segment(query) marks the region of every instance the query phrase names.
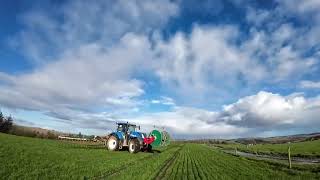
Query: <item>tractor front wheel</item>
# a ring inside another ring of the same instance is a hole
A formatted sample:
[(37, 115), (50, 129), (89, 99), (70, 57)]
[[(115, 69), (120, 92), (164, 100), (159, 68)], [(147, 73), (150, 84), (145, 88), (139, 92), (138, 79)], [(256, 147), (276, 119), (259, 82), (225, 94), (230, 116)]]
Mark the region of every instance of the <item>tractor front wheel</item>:
[(129, 152), (132, 153), (137, 153), (140, 149), (140, 145), (138, 139), (131, 139), (129, 143)]
[(107, 142), (107, 146), (108, 150), (113, 151), (114, 151), (118, 150), (119, 146), (119, 140), (114, 136), (110, 136)]

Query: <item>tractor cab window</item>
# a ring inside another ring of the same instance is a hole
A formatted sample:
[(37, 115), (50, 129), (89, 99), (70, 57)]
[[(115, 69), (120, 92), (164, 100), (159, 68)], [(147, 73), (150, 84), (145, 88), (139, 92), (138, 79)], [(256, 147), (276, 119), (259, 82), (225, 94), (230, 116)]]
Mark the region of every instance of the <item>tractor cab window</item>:
[(119, 124), (117, 130), (118, 131), (126, 132), (125, 131), (125, 127), (121, 124)]
[(129, 132), (134, 132), (135, 130), (135, 126), (129, 126)]

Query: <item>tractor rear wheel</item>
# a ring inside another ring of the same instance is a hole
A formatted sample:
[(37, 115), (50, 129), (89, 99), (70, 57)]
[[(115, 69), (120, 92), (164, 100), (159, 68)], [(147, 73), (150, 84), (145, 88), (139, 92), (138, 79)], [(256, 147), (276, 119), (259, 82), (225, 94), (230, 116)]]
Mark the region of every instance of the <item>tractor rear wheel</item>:
[(140, 149), (140, 145), (138, 139), (131, 139), (129, 143), (129, 152), (132, 153), (137, 153)]
[(113, 151), (117, 151), (119, 148), (119, 140), (114, 136), (110, 136), (107, 142), (107, 146), (108, 150)]

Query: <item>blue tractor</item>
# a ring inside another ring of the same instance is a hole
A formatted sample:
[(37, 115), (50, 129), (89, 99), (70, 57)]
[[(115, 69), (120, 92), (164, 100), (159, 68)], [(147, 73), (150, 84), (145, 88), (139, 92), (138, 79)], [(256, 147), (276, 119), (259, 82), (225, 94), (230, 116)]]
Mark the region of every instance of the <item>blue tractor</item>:
[(135, 124), (125, 123), (117, 123), (117, 130), (111, 133), (108, 137), (107, 143), (106, 143), (108, 150), (113, 151), (115, 151), (123, 149), (124, 147), (128, 149), (130, 153), (136, 153), (143, 150), (144, 151), (151, 151), (152, 147), (151, 144), (154, 140), (154, 136), (148, 137), (147, 137), (146, 133), (138, 132), (137, 129), (141, 130), (140, 129), (140, 126), (134, 125)]

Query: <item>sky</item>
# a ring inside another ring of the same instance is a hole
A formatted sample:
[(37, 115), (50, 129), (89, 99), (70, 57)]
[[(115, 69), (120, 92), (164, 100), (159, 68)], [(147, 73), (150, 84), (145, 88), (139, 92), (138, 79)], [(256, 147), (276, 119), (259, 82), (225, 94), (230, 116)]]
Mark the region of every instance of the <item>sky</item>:
[(1, 2), (0, 11), (0, 109), (5, 114), (14, 116), (16, 124), (52, 129), (65, 132), (104, 135), (114, 130), (117, 122), (130, 122), (140, 125), (142, 131), (147, 132), (154, 128), (164, 128), (175, 138), (197, 139), (202, 138), (216, 138), (261, 137), (316, 132), (320, 130), (320, 0), (276, 0), (272, 1), (234, 0), (153, 0), (111, 1), (107, 0), (77, 1), (36, 0), (31, 2), (26, 0), (10, 0)]

